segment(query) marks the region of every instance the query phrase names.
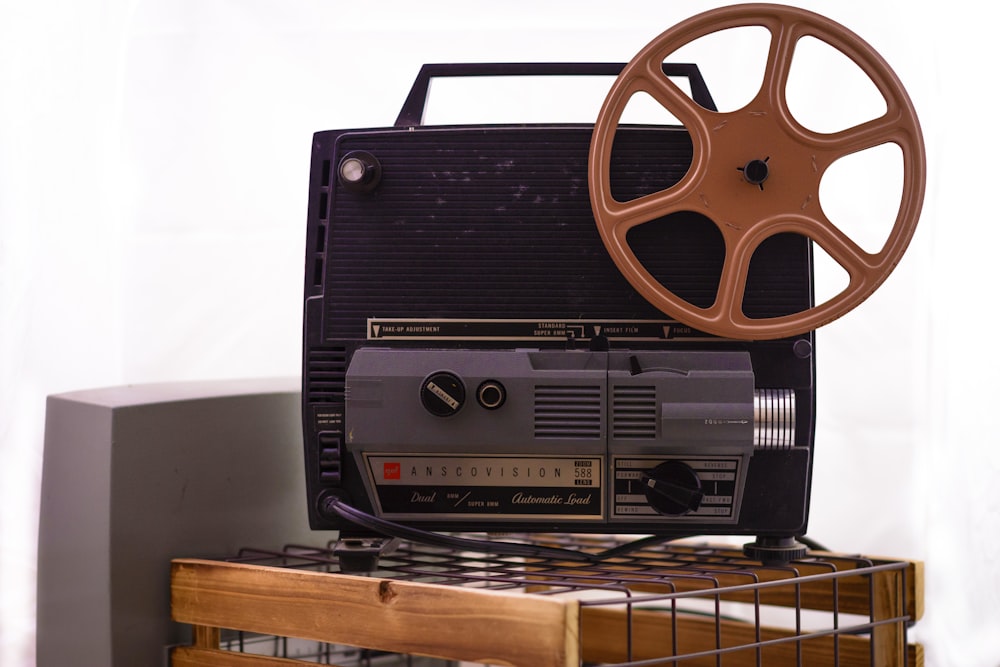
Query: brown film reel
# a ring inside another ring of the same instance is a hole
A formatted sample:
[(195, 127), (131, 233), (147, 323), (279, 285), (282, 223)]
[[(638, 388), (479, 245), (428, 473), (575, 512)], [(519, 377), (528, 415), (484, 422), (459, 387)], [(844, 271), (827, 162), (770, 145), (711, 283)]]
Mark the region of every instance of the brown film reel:
[[(720, 8), (699, 14), (667, 30), (640, 51), (623, 70), (608, 93), (595, 125), (589, 153), (589, 188), (594, 215), (605, 246), (622, 274), (645, 299), (668, 315), (703, 332), (730, 338), (751, 340), (783, 338), (809, 332), (847, 313), (871, 295), (899, 262), (915, 230), (923, 200), (926, 165), (922, 135), (914, 108), (898, 77), (875, 50), (855, 34), (830, 19), (802, 9), (770, 4), (748, 4)], [(795, 120), (788, 108), (785, 91), (796, 43), (805, 36), (817, 38), (844, 54), (872, 81), (887, 103), (884, 115), (841, 131), (828, 134), (808, 130)], [(841, 157), (892, 142), (899, 146), (903, 160), (902, 201), (887, 240), (877, 253), (866, 252), (827, 218), (819, 203), (819, 186), (826, 169)], [(750, 103), (737, 111), (722, 113), (704, 109), (663, 74), (662, 62), (679, 48), (703, 36), (731, 28), (761, 26), (771, 33), (762, 87)], [(638, 92), (645, 92), (682, 122), (691, 136), (694, 157), (686, 176), (669, 188), (625, 203), (613, 199), (610, 187), (611, 152), (618, 125), (628, 101)], [(848, 284), (839, 294), (802, 312), (771, 318), (748, 318), (741, 309), (749, 264), (755, 249), (770, 236), (787, 231), (812, 239), (848, 273)], [(715, 303), (706, 309), (689, 303), (663, 286), (644, 268), (625, 239), (629, 229), (680, 211), (695, 211), (711, 219), (722, 233), (726, 249)], [(780, 177), (759, 188), (771, 168)], [(743, 170), (743, 177), (733, 178), (737, 168)]]

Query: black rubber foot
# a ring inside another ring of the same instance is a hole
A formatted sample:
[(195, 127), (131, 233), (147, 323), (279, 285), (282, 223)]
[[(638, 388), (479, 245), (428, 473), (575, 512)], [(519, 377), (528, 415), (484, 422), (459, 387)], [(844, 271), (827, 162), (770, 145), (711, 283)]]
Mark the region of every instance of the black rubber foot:
[(342, 537), (336, 544), (333, 550), (336, 557), (338, 558), (341, 572), (346, 573), (369, 573), (377, 570), (380, 557), (395, 550), (399, 540), (394, 538), (380, 537)]
[(751, 559), (759, 560), (764, 566), (781, 566), (786, 565), (790, 562), (805, 557), (809, 549), (804, 545), (796, 541), (794, 537), (776, 537), (758, 536), (755, 542), (745, 544), (743, 548), (744, 554)]

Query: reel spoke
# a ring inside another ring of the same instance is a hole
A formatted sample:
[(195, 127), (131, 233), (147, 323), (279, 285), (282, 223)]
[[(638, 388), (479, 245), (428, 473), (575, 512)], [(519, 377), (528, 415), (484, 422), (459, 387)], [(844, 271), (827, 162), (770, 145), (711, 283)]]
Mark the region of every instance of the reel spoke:
[(791, 229), (809, 238), (816, 243), (842, 268), (847, 272), (850, 278), (848, 290), (857, 289), (872, 282), (883, 269), (883, 260), (878, 256), (867, 252), (835, 225), (824, 217), (801, 218)]
[(804, 138), (808, 137), (808, 141), (829, 154), (829, 164), (839, 158), (879, 146), (888, 143), (895, 143), (904, 149), (907, 145), (907, 134), (899, 129), (899, 117), (887, 114), (880, 117), (833, 134), (817, 134), (811, 132), (804, 134)]
[(770, 105), (786, 110), (785, 93), (793, 59), (795, 46), (800, 36), (793, 26), (779, 20), (771, 20), (764, 23), (771, 33), (771, 42), (767, 58), (762, 85), (757, 100), (768, 100)]
[(642, 80), (649, 85), (639, 88), (642, 92), (646, 92), (658, 102), (661, 106), (680, 120), (686, 127), (690, 128), (694, 125), (707, 124), (709, 116), (714, 113), (704, 108), (696, 102), (667, 77), (662, 72), (662, 60), (651, 58), (645, 63), (645, 76)]
[(623, 235), (633, 228), (640, 225), (680, 211), (692, 210), (694, 206), (690, 192), (691, 188), (682, 181), (673, 187), (646, 195), (632, 201), (623, 203), (617, 202), (611, 215), (612, 225), (616, 232)]
[(713, 308), (721, 322), (732, 322), (743, 318), (742, 304), (749, 270), (750, 261), (754, 248), (744, 247), (741, 252), (729, 253), (722, 269), (716, 302)]

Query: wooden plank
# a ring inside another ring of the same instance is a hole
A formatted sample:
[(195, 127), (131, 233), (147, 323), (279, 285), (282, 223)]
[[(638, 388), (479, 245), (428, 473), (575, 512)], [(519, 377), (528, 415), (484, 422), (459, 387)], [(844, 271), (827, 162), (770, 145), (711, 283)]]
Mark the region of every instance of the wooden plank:
[(177, 622), (263, 633), (396, 652), (519, 667), (577, 667), (579, 663), (579, 620), (577, 603), (540, 596), (414, 583), (364, 577), (180, 558), (172, 563), (172, 617)]
[(178, 647), (171, 652), (171, 667), (304, 667), (307, 663), (297, 660), (266, 656), (239, 653), (215, 649), (206, 649), (194, 647)]
[[(758, 638), (754, 624), (728, 620), (716, 623), (716, 619), (678, 614), (675, 627), (669, 612), (634, 609), (631, 616), (631, 632), (632, 654), (628, 654), (628, 616), (622, 608), (586, 607), (581, 608), (581, 654), (584, 662), (609, 663), (655, 659), (678, 655), (689, 655), (756, 643), (790, 638), (795, 636), (794, 630), (762, 627)], [(872, 646), (868, 637), (846, 635), (835, 638), (830, 636), (802, 640), (799, 647), (795, 641), (761, 647), (759, 664), (757, 648), (749, 648), (718, 656), (712, 655), (686, 659), (677, 663), (665, 662), (660, 664), (678, 664), (687, 667), (754, 667), (758, 665), (791, 665), (800, 664), (818, 667), (870, 667)], [(906, 651), (912, 667), (921, 667), (923, 651), (919, 646), (909, 646)], [(876, 660), (874, 664), (882, 666), (892, 664)]]
[[(304, 667), (305, 663), (295, 660), (189, 647), (178, 647), (172, 652), (172, 667)], [(583, 633), (584, 661), (624, 662), (627, 658), (626, 644), (621, 634), (625, 625), (594, 617), (592, 608), (583, 614), (586, 629)], [(670, 655), (670, 636), (659, 637), (661, 645), (657, 646), (646, 628), (640, 625), (634, 654), (636, 659), (645, 657), (653, 659)], [(744, 664), (756, 667), (756, 652), (747, 651), (724, 658), (726, 666), (737, 667)], [(907, 667), (924, 667), (924, 654), (922, 645), (912, 644), (907, 647)], [(782, 657), (777, 649), (766, 649), (767, 658), (775, 660), (764, 664), (797, 664), (794, 650), (785, 650), (786, 656)], [(816, 657), (817, 646), (813, 643), (805, 646), (803, 653), (803, 665), (822, 664), (823, 657)], [(701, 664), (716, 667), (715, 657), (705, 657), (692, 661), (683, 661), (678, 664), (685, 666)], [(704, 630), (693, 630), (688, 619), (679, 619), (678, 632), (703, 634)], [(859, 663), (843, 662), (844, 667), (853, 664), (860, 664), (868, 667), (866, 652)], [(849, 647), (846, 651), (855, 655), (854, 660), (858, 660), (858, 652)], [(662, 632), (666, 629), (661, 624), (658, 631)], [(826, 663), (832, 662), (832, 658), (827, 656)]]
[(907, 611), (911, 616), (914, 622), (918, 621), (923, 618), (925, 608), (924, 591), (925, 586), (924, 581), (924, 566), (922, 562), (912, 562), (912, 569), (908, 571), (908, 583), (907, 590), (908, 600)]
[[(902, 575), (898, 572), (882, 572), (874, 576), (874, 594), (872, 616), (875, 621), (896, 617), (903, 613)], [(906, 667), (907, 659), (904, 628), (898, 623), (877, 626), (873, 631), (872, 635), (875, 646), (876, 664), (888, 667)]]
[(221, 633), (219, 628), (198, 625), (193, 628), (193, 644), (198, 647), (210, 649), (214, 649), (219, 648), (220, 644)]

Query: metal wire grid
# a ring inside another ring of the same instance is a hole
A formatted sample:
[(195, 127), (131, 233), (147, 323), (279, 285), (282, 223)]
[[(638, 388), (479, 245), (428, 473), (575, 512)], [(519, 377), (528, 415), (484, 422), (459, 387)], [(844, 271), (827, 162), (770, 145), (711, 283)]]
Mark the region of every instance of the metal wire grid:
[(450, 667), (456, 664), (453, 661), (346, 646), (342, 646), (286, 637), (260, 635), (239, 631), (223, 633), (219, 648), (236, 653), (295, 660), (300, 663), (331, 665), (338, 667)]
[[(691, 543), (646, 543), (631, 551), (628, 539), (585, 535), (545, 535), (541, 536), (506, 536), (502, 539), (611, 555), (598, 562), (570, 561), (553, 556), (523, 557), (445, 548), (405, 542), (379, 560), (378, 568), (370, 576), (395, 580), (520, 592), (531, 595), (570, 596), (578, 601), (585, 624), (589, 612), (611, 611), (619, 617), (614, 660), (588, 660), (585, 665), (600, 664), (609, 667), (650, 667), (654, 665), (729, 665), (728, 654), (743, 653), (743, 664), (764, 665), (766, 650), (783, 647), (794, 652), (794, 661), (781, 664), (809, 665), (805, 643), (825, 639), (830, 641), (828, 665), (859, 664), (845, 661), (841, 645), (844, 637), (871, 637), (879, 627), (894, 626), (901, 632), (905, 646), (907, 628), (915, 619), (910, 616), (911, 602), (907, 597), (908, 563), (815, 552), (784, 566), (763, 566), (732, 547)], [(340, 564), (331, 543), (323, 546), (288, 545), (278, 551), (248, 547), (226, 560), (230, 562), (338, 573)], [(308, 653), (313, 662), (364, 665), (450, 665), (455, 663), (399, 655), (394, 663), (383, 653), (323, 645)], [(897, 572), (901, 578), (901, 614), (876, 619), (875, 574)], [(687, 620), (693, 619), (714, 634), (714, 645), (683, 651)], [(639, 621), (654, 618), (662, 652), (651, 656), (638, 649)], [(867, 584), (867, 600), (843, 607), (841, 589), (844, 578), (862, 578)], [(810, 609), (803, 599), (818, 586), (829, 586), (829, 609)], [(767, 620), (777, 618), (791, 631), (786, 636), (769, 637)], [(282, 638), (271, 638), (275, 656), (304, 658), (302, 650), (277, 649)], [(734, 623), (752, 635), (736, 643), (725, 640)], [(875, 642), (868, 642), (867, 664), (874, 667), (877, 663)], [(240, 632), (237, 639), (230, 637), (226, 648), (242, 651), (233, 644), (248, 642)], [(772, 604), (775, 595), (791, 600), (778, 606)], [(866, 617), (857, 613), (859, 606), (868, 610)]]

